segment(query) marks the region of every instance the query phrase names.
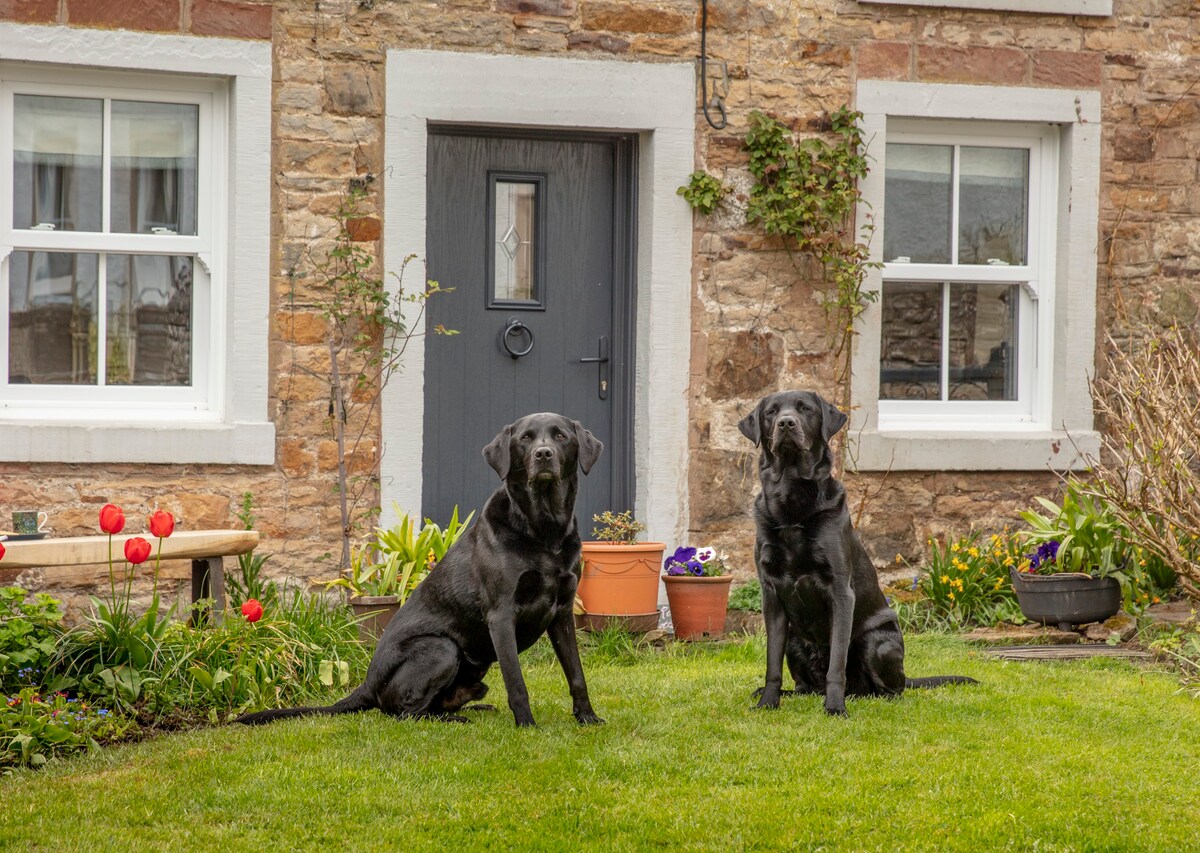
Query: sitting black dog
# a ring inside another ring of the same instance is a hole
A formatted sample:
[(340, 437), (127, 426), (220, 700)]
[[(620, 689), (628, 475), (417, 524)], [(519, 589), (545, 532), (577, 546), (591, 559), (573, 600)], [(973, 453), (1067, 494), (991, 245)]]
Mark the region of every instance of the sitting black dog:
[(762, 490), (755, 503), (756, 539), (755, 557), (762, 589), (767, 645), (767, 668), (758, 708), (777, 708), (782, 691), (782, 667), (785, 656), (798, 693), (824, 694), (827, 713), (846, 715), (845, 696), (898, 696), (907, 687), (931, 687), (951, 683), (974, 683), (974, 679), (958, 676), (906, 679), (904, 671), (904, 644), (897, 617), (883, 596), (873, 564), (851, 525), (843, 487), (832, 475), (832, 459), (828, 442), (844, 425), (848, 417), (816, 393), (787, 391), (768, 395), (739, 424), (740, 431), (760, 448), (759, 471)]
[(578, 482), (577, 467), (588, 474), (604, 447), (582, 424), (554, 413), (531, 414), (506, 427), (482, 452), (504, 483), (488, 500), (478, 521), (455, 543), (426, 580), (422, 581), (382, 634), (363, 683), (344, 699), (331, 706), (272, 710), (244, 715), (237, 721), (253, 725), (285, 717), (356, 712), (374, 708), (401, 719), (431, 717), (462, 722), (468, 718), (453, 713), (488, 692), (482, 681), (491, 664), (498, 661), (517, 726), (535, 726), (517, 654), (547, 632), (567, 679), (575, 717), (581, 725), (602, 723), (590, 703), (576, 641), (573, 610), (581, 548), (574, 511)]

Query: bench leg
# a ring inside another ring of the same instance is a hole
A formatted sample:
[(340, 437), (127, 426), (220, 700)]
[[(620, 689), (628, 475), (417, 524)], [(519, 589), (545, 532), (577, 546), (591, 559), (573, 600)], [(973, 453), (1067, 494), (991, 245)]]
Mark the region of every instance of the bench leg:
[(210, 615), (214, 623), (219, 623), (223, 617), (225, 606), (225, 583), (222, 557), (210, 557), (210, 558), (194, 559), (192, 563), (192, 604), (201, 599), (214, 599), (212, 614), (196, 614), (195, 621), (201, 623), (207, 622)]

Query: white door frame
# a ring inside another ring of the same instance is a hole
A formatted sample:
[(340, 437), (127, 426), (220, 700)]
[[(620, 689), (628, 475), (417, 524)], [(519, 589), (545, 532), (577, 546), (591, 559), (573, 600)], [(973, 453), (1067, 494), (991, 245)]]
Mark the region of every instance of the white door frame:
[[(691, 324), (692, 215), (689, 206), (674, 192), (694, 169), (695, 77), (691, 63), (643, 63), (390, 49), (387, 53), (384, 200), (384, 261), (386, 270), (398, 270), (407, 254), (425, 258), (427, 141), (429, 122), (609, 131), (638, 134), (636, 349), (634, 407), (635, 514), (648, 525), (648, 538), (682, 544), (688, 525), (688, 403)], [(382, 524), (394, 523), (393, 501), (405, 512), (420, 512), (423, 478), (424, 340), (415, 337), (405, 355), (403, 367), (385, 389), (382, 402), (383, 453), (381, 472)], [(480, 455), (482, 448), (462, 448), (463, 454)], [(420, 265), (410, 271), (420, 277)]]

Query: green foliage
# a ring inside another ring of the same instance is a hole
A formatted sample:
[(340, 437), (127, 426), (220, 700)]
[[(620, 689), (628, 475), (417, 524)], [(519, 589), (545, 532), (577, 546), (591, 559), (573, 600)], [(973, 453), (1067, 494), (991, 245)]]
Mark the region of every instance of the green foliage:
[(706, 216), (711, 214), (728, 191), (719, 179), (701, 170), (692, 173), (687, 184), (677, 189), (677, 194), (683, 196), (693, 209)]
[[(277, 608), (279, 604), (279, 587), (274, 581), (264, 578), (262, 574), (263, 567), (271, 556), (251, 552), (237, 556), (238, 572), (226, 574), (226, 591), (230, 609), (237, 611), (245, 601), (252, 599), (258, 600), (267, 611)], [(237, 514), (245, 530), (253, 530), (256, 520), (253, 514), (253, 493), (247, 490), (243, 495), (241, 507)]]
[(0, 695), (28, 685), (30, 674), (47, 671), (55, 651), (57, 640), (62, 631), (63, 613), (57, 600), (44, 593), (29, 593), (21, 587), (0, 587)]
[(326, 585), (330, 588), (338, 587), (347, 589), (352, 596), (371, 596), (398, 595), (401, 605), (469, 526), (474, 516), (474, 511), (460, 522), (456, 505), (445, 529), (428, 519), (420, 527), (413, 517), (393, 505), (400, 521), (390, 529), (377, 528), (374, 541), (368, 548), (354, 551), (348, 572)]
[(925, 596), (932, 610), (951, 625), (992, 624), (1000, 620), (1022, 621), (1010, 580), (1010, 569), (1020, 564), (1022, 559), (1019, 538), (1006, 532), (985, 537), (978, 533), (946, 542), (928, 540), (930, 550), (923, 575), (913, 581)]
[[(176, 734), (0, 780), (0, 846), (10, 850), (307, 849), (357, 846), (350, 839), (396, 839), (400, 819), (405, 849), (684, 850), (942, 850), (1165, 851), (1194, 849), (1200, 806), (1188, 771), (1200, 763), (1200, 704), (1179, 692), (1175, 679), (1125, 661), (1016, 663), (991, 659), (955, 637), (908, 636), (905, 671), (914, 676), (949, 673), (973, 676), (981, 684), (909, 691), (898, 699), (850, 699), (848, 719), (828, 719), (819, 696), (788, 696), (774, 712), (753, 711), (750, 692), (762, 684), (765, 650), (761, 640), (693, 645), (677, 653), (639, 646), (633, 666), (611, 666), (589, 648), (582, 649), (588, 688), (605, 726), (581, 728), (575, 723), (561, 668), (549, 650), (521, 655), (538, 729), (517, 729), (510, 713), (469, 712), (471, 726), (391, 718), (379, 712), (291, 721), (264, 727), (225, 726)], [(488, 702), (505, 708), (503, 681), (493, 667)]]
[(60, 692), (45, 697), (35, 687), (27, 687), (8, 697), (0, 705), (0, 768), (7, 774), (13, 766), (39, 767), (47, 763), (51, 758), (87, 750), (98, 750), (100, 741), (119, 739), (133, 727), (132, 722), (104, 708), (96, 708)]
[(1172, 572), (1161, 557), (1144, 547), (1137, 534), (1124, 523), (1108, 500), (1086, 492), (1084, 484), (1074, 479), (1068, 481), (1061, 505), (1040, 497), (1036, 500), (1046, 511), (1045, 515), (1032, 510), (1019, 513), (1031, 528), (1026, 535), (1029, 545), (1037, 547), (1054, 541), (1059, 545), (1054, 560), (1041, 561), (1035, 570), (1039, 573), (1079, 572), (1098, 577), (1114, 577), (1120, 583), (1126, 609), (1136, 612), (1148, 604), (1157, 602), (1167, 592), (1160, 585)]
[(754, 179), (747, 210), (747, 222), (759, 222), (767, 233), (783, 237), (789, 246), (819, 259), (834, 290), (827, 304), (835, 317), (835, 336), (841, 343), (839, 353), (849, 354), (845, 345), (853, 334), (853, 323), (869, 303), (879, 298), (876, 291), (862, 289), (869, 269), (879, 265), (869, 261), (869, 244), (874, 227), (870, 220), (861, 226), (857, 237), (854, 231), (855, 212), (861, 197), (857, 182), (870, 171), (859, 126), (862, 114), (843, 106), (832, 114), (830, 132), (835, 139), (832, 144), (817, 136), (797, 141), (790, 129), (779, 121), (755, 110), (751, 115), (745, 146), (749, 153), (749, 167)]
[(608, 542), (610, 544), (635, 544), (639, 535), (646, 530), (646, 526), (634, 518), (632, 510), (627, 510), (617, 514), (607, 510), (593, 516), (593, 520), (600, 526), (593, 529), (593, 537), (598, 541)]
[[(330, 391), (329, 415), (337, 449), (337, 488), (342, 546), (339, 568), (349, 568), (352, 535), (361, 521), (355, 516), (360, 503), (376, 494), (381, 448), (370, 425), (384, 387), (401, 366), (405, 350), (413, 338), (424, 334), (424, 305), (430, 297), (445, 291), (438, 282), (426, 279), (423, 287), (406, 291), (403, 276), (416, 255), (406, 256), (399, 270), (386, 275), (376, 272), (376, 257), (369, 244), (356, 240), (356, 226), (365, 218), (366, 183), (354, 182), (341, 200), (334, 216), (337, 226), (331, 248), (322, 254), (307, 252), (309, 271), (316, 279), (312, 292), (312, 306), (326, 320), (326, 344), (329, 356), (328, 371), (321, 373), (293, 362), (293, 367), (328, 382)], [(374, 464), (364, 473), (352, 471), (346, 462), (369, 446)], [(439, 324), (432, 329), (435, 334), (457, 334)], [(388, 278), (395, 282), (394, 292), (388, 291)], [(293, 268), (293, 279), (304, 274)]]
[(320, 597), (295, 590), (279, 611), (269, 611), (255, 624), (232, 616), (209, 630), (183, 629), (172, 635), (163, 656), (166, 663), (159, 677), (158, 709), (182, 708), (191, 716), (203, 715), (213, 722), (251, 710), (327, 700), (364, 674), (369, 656), (357, 639), (355, 623), (345, 607), (331, 607)]
[(760, 583), (756, 578), (744, 584), (736, 587), (731, 591), (728, 602), (729, 609), (757, 612), (762, 613), (762, 592)]

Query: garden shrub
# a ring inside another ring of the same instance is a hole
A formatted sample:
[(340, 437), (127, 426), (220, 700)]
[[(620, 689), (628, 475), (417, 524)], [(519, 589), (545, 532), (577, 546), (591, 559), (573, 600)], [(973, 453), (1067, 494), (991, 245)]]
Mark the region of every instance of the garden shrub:
[(36, 687), (27, 687), (8, 697), (0, 708), (0, 768), (7, 772), (14, 766), (39, 767), (55, 756), (99, 748), (99, 742), (120, 739), (133, 727), (133, 723), (104, 708), (91, 706), (87, 702), (59, 693), (43, 696)]
[(20, 587), (0, 587), (0, 693), (6, 695), (30, 684), (30, 675), (47, 671), (54, 653), (57, 641), (62, 631), (63, 612), (58, 601), (44, 593), (30, 593)]
[(746, 583), (733, 589), (729, 597), (728, 605), (729, 609), (757, 612), (762, 613), (762, 594), (760, 582), (755, 578)]
[(989, 624), (1008, 619), (1022, 621), (1012, 588), (1009, 571), (1024, 559), (1019, 538), (1006, 529), (1003, 533), (983, 537), (979, 532), (945, 542), (929, 539), (930, 552), (925, 567), (927, 573), (916, 580), (916, 584), (926, 596), (933, 610), (953, 625)]

